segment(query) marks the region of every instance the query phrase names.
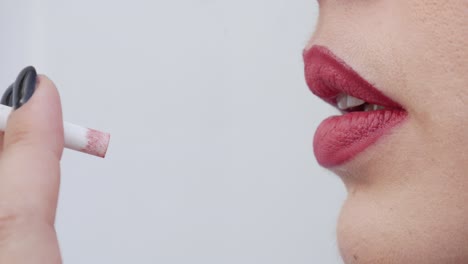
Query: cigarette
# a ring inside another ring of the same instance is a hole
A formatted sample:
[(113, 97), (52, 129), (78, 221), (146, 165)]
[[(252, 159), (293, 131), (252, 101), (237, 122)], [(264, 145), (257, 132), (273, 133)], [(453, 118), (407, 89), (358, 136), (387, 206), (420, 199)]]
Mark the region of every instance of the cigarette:
[[(110, 134), (92, 129), (87, 128), (66, 122), (64, 122), (64, 138), (65, 148), (71, 149), (99, 157), (104, 158), (106, 154), (110, 139)], [(0, 131), (5, 131), (8, 118), (12, 110), (11, 107), (0, 104)]]

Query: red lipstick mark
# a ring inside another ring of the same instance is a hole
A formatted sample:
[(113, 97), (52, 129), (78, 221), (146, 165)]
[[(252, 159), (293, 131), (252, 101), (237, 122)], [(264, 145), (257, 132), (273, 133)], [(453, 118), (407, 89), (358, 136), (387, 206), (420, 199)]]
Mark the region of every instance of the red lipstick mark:
[(83, 152), (89, 153), (95, 155), (99, 157), (104, 158), (106, 154), (110, 139), (110, 135), (111, 134), (102, 132), (92, 129), (88, 129), (87, 136), (88, 142), (86, 146), (83, 150)]
[(368, 82), (343, 61), (337, 57), (324, 46), (314, 46), (309, 50), (304, 52), (305, 74), (308, 86), (313, 93), (332, 105), (337, 106), (337, 97), (341, 94), (346, 94), (363, 100), (368, 103), (383, 106), (387, 109), (366, 112), (362, 111), (346, 113), (344, 115), (331, 117), (322, 122), (315, 133), (314, 142), (314, 152), (319, 164), (325, 167), (331, 167), (340, 165), (352, 159), (374, 143), (406, 118), (407, 112), (397, 103), (388, 97)]

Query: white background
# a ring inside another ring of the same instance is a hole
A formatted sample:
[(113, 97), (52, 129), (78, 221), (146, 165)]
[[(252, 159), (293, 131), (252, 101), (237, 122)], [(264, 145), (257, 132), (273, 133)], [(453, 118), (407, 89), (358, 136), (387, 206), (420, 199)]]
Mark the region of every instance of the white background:
[(0, 2), (0, 85), (6, 88), (24, 66), (32, 64), (55, 81), (61, 93), (65, 120), (111, 132), (112, 136), (108, 157), (104, 160), (67, 150), (63, 156), (62, 183), (57, 220), (57, 228), (65, 263), (251, 264), (341, 263), (335, 239), (336, 219), (346, 192), (339, 180), (316, 164), (312, 150), (312, 138), (316, 125), (333, 112), (309, 92), (304, 81), (301, 54), (317, 19), (317, 2), (312, 0), (180, 0), (170, 1), (23, 0)]

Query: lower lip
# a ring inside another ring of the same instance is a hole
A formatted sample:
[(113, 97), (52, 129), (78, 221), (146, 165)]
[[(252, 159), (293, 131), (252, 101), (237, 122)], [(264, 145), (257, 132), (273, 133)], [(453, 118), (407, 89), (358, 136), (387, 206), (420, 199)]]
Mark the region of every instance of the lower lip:
[(322, 122), (316, 132), (314, 139), (314, 149), (315, 155), (320, 165), (328, 168), (341, 165), (351, 160), (370, 146), (376, 143), (379, 139), (388, 134), (390, 130), (401, 124), (407, 116), (407, 112), (401, 109), (385, 109), (381, 110), (364, 112), (353, 112), (338, 116), (331, 117)]

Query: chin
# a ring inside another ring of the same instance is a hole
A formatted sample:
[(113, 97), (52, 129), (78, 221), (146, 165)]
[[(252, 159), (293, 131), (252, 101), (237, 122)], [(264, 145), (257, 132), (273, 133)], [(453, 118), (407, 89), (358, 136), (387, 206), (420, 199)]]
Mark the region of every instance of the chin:
[[(453, 201), (454, 197), (444, 199), (436, 194), (422, 193), (417, 187), (405, 192), (397, 192), (381, 190), (367, 192), (358, 188), (353, 190), (350, 194), (342, 209), (338, 223), (337, 230), (338, 242), (341, 254), (346, 264), (362, 263), (377, 264), (391, 263), (406, 264), (463, 264), (468, 263), (468, 211), (460, 205), (452, 206), (460, 201)], [(431, 199), (431, 195), (437, 197)]]

